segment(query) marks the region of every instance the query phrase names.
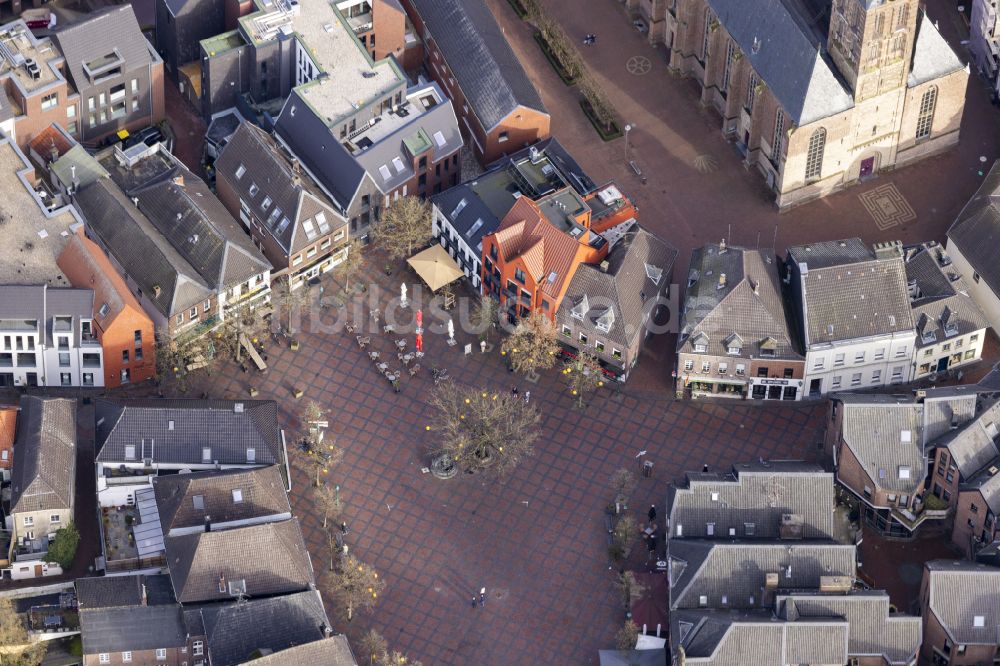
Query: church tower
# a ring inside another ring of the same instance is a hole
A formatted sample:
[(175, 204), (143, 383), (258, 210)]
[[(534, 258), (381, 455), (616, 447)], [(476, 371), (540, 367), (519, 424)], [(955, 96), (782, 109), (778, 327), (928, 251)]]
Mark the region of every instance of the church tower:
[(828, 43), (828, 52), (852, 89), (857, 104), (905, 86), (909, 72), (916, 35), (916, 24), (918, 13), (918, 0), (833, 0)]

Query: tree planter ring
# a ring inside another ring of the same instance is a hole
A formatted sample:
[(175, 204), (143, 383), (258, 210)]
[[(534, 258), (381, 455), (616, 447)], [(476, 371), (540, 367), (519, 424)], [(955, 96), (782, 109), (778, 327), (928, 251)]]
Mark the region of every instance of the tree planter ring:
[(458, 467), (450, 456), (442, 455), (433, 459), (430, 466), (431, 472), (436, 478), (445, 479), (450, 479), (457, 475), (458, 471)]

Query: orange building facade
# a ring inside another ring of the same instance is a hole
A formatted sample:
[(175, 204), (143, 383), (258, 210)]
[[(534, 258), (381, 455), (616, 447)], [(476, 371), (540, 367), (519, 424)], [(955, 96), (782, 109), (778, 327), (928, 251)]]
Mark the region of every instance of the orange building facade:
[(94, 321), (96, 335), (103, 348), (105, 379), (105, 387), (112, 388), (153, 378), (156, 372), (156, 361), (154, 324), (99, 246), (80, 233), (70, 239), (57, 262), (60, 268), (74, 287), (92, 289), (94, 293)]
[[(13, 448), (16, 432), (16, 424), (18, 409), (16, 406), (8, 407), (0, 406), (0, 478), (6, 481), (13, 462)], [(0, 559), (2, 559), (2, 553), (0, 553)]]

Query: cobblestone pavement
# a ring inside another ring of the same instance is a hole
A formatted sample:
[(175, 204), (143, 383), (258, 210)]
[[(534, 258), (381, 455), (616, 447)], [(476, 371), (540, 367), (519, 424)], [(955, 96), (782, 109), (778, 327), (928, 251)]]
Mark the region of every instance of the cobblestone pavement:
[[(414, 379), (404, 375), (400, 394), (394, 393), (349, 333), (304, 333), (298, 353), (272, 342), (267, 350), (269, 369), (264, 376), (228, 363), (191, 384), (189, 395), (237, 398), (258, 387), (261, 398), (276, 398), (290, 439), (294, 440), (295, 414), (302, 400), (314, 399), (330, 410), (331, 429), (347, 452), (343, 463), (330, 474), (328, 482), (340, 484), (350, 550), (382, 572), (389, 586), (374, 612), (337, 627), (355, 640), (371, 626), (381, 631), (392, 645), (429, 664), (596, 663), (596, 649), (613, 646), (613, 635), (622, 618), (608, 565), (602, 509), (610, 499), (609, 476), (621, 466), (639, 470), (638, 451), (655, 464), (653, 479), (643, 479), (632, 503), (642, 514), (651, 502), (663, 507), (669, 481), (705, 464), (717, 467), (755, 458), (816, 458), (825, 408), (816, 404), (756, 406), (738, 403), (677, 402), (628, 387), (619, 396), (608, 390), (592, 399), (584, 412), (576, 409), (556, 370), (546, 372), (535, 385), (507, 372), (496, 349), (481, 355), (476, 338), (457, 332), (458, 345), (449, 348), (444, 335), (427, 334), (421, 372)], [(455, 383), (508, 391), (515, 382), (543, 412), (543, 433), (534, 453), (505, 484), (479, 474), (440, 481), (420, 470), (427, 464), (428, 393), (433, 387), (429, 369), (446, 366)], [(328, 561), (323, 534), (310, 494), (308, 474), (296, 458), (292, 499), (318, 570)], [(398, 272), (391, 277), (379, 272), (382, 308), (404, 279), (416, 299), (416, 276)], [(369, 331), (373, 348), (392, 358), (390, 366), (401, 368), (391, 351), (396, 336)], [(489, 596), (484, 610), (471, 607), (472, 594), (485, 585)], [(474, 344), (475, 353), (464, 357), (464, 343)], [(641, 566), (645, 554), (634, 551), (635, 566)], [(296, 387), (306, 393), (298, 402), (291, 395)], [(335, 288), (323, 281), (328, 296)]]

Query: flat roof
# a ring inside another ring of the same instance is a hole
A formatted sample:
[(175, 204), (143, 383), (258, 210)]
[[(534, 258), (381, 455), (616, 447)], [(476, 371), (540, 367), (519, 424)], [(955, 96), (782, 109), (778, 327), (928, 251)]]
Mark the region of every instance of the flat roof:
[(46, 215), (34, 193), (30, 191), (25, 178), (34, 171), (9, 138), (0, 141), (0, 196), (4, 203), (0, 211), (0, 236), (5, 240), (0, 245), (0, 284), (37, 284), (46, 283), (52, 286), (69, 286), (69, 282), (55, 262), (69, 240), (69, 235), (80, 220), (66, 206), (50, 217)]
[(233, 30), (231, 31), (222, 33), (200, 41), (200, 45), (210, 58), (223, 52), (242, 46), (246, 44), (239, 31)]
[[(394, 133), (402, 127), (414, 121), (431, 109), (446, 101), (434, 86), (425, 86), (408, 93), (402, 105), (388, 110), (373, 118), (370, 124), (351, 136), (348, 148), (352, 155), (356, 155)], [(416, 155), (432, 147), (430, 138), (421, 130), (404, 140), (411, 153)]]
[[(62, 79), (53, 66), (53, 61), (62, 59), (61, 53), (48, 38), (37, 40), (21, 19), (0, 26), (0, 42), (6, 51), (0, 59), (0, 75), (12, 74), (22, 90), (29, 94)], [(37, 67), (37, 78), (25, 67), (29, 60), (34, 62)]]

